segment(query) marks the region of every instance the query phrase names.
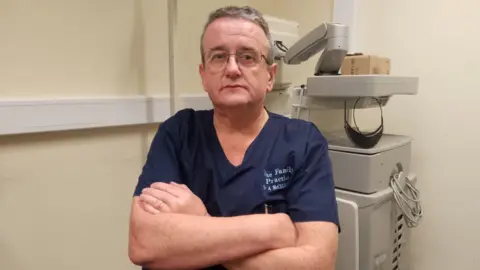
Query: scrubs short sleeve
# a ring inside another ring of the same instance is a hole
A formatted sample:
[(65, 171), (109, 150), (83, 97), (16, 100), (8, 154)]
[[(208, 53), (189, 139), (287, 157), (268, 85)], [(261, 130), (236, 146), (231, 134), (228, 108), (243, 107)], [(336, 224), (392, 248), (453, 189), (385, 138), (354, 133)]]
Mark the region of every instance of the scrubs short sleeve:
[(134, 196), (139, 196), (142, 192), (143, 189), (148, 187), (155, 182), (170, 182), (172, 181), (180, 183), (179, 170), (179, 165), (176, 148), (178, 144), (177, 141), (179, 136), (175, 131), (176, 122), (179, 120), (173, 117), (160, 125), (154, 138), (152, 141), (145, 165), (144, 165), (134, 192)]
[(288, 211), (293, 222), (320, 221), (332, 222), (339, 226), (339, 221), (331, 161), (328, 154), (328, 142), (320, 132), (315, 125), (310, 123), (307, 134), (305, 151), (303, 161), (298, 172), (296, 172), (292, 180), (291, 185), (287, 193), (287, 199), (289, 207)]

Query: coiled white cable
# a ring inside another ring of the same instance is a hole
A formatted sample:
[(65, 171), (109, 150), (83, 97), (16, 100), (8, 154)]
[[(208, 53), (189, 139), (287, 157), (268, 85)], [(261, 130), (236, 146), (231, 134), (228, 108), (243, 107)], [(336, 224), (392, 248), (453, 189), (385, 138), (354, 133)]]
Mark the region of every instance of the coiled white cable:
[[(423, 216), (423, 210), (421, 204), (420, 195), (420, 191), (413, 185), (412, 180), (405, 176), (403, 170), (391, 176), (390, 185), (393, 190), (393, 194), (398, 206), (403, 214), (405, 218), (407, 226), (411, 228), (419, 225), (420, 221)], [(401, 181), (404, 181), (404, 186), (402, 189)]]

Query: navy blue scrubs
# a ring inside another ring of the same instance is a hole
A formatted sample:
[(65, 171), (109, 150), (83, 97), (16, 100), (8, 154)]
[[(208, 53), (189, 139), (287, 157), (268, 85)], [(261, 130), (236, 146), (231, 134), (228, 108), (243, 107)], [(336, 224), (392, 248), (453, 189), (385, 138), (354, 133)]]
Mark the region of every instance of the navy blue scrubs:
[[(213, 110), (197, 111), (186, 109), (179, 112), (160, 125), (151, 145), (147, 160), (139, 179), (134, 194), (139, 196), (143, 189), (155, 182), (168, 182), (173, 181), (187, 185), (204, 203), (210, 216), (227, 217), (265, 212), (265, 204), (268, 205), (270, 213), (287, 213), (293, 222), (316, 221), (329, 221), (339, 225), (331, 163), (329, 158), (327, 141), (313, 123), (297, 119), (292, 119), (269, 112), (269, 118), (260, 133), (247, 150), (242, 164), (234, 167), (226, 157), (218, 140), (213, 123)], [(207, 269), (226, 269), (221, 266), (215, 266)]]

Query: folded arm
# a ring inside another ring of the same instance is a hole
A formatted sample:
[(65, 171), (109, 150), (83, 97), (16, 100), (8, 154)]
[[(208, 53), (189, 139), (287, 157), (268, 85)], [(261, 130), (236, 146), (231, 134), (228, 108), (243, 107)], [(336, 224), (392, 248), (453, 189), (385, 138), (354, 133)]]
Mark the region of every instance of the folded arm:
[(152, 269), (197, 269), (246, 257), (270, 250), (294, 245), (295, 238), (293, 225), (287, 215), (258, 215), (223, 218), (189, 215), (174, 213), (162, 213), (154, 215), (145, 212), (138, 197), (134, 197), (131, 214), (129, 245), (129, 256), (133, 263)]
[(300, 222), (295, 224), (297, 229), (298, 237), (297, 245), (294, 247), (282, 248), (265, 252), (243, 259), (224, 264), (224, 266), (230, 270), (234, 270), (247, 269), (251, 270), (260, 269), (291, 269), (308, 270), (312, 269), (319, 270), (331, 270), (335, 269), (335, 265), (338, 243), (338, 228), (335, 224), (327, 222)]

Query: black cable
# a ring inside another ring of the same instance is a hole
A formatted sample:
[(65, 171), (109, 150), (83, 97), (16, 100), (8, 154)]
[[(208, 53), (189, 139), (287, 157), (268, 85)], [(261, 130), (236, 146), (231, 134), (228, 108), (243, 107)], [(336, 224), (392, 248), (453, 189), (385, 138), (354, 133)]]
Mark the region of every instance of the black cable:
[(353, 117), (354, 124), (358, 132), (364, 135), (368, 135), (367, 136), (377, 132), (379, 128), (381, 128), (383, 125), (383, 112), (381, 103), (379, 99), (375, 97), (370, 97), (375, 100), (376, 100), (379, 106), (381, 113), (381, 124), (374, 132), (368, 133), (364, 133), (361, 131), (360, 130), (356, 122), (355, 115), (356, 108), (357, 104), (362, 98), (363, 97), (359, 97), (356, 101), (353, 108), (353, 113), (352, 117)]
[(274, 43), (275, 46), (280, 50), (284, 52), (285, 52), (289, 49), (282, 43), (284, 42), (275, 40)]

